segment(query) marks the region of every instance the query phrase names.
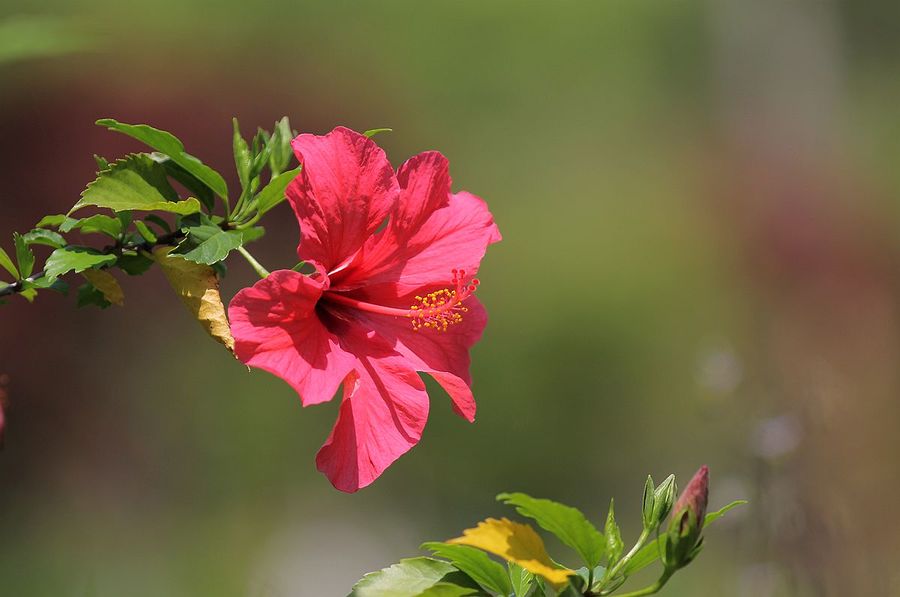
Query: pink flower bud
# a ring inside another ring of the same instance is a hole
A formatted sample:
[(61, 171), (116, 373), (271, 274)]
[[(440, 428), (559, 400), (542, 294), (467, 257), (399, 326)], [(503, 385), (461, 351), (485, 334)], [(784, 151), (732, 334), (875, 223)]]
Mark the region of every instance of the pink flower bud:
[[(685, 525), (689, 524), (691, 519), (701, 528), (704, 522), (708, 501), (708, 493), (709, 475), (708, 466), (703, 465), (695, 474), (678, 499), (673, 509), (673, 521), (679, 523), (679, 532), (685, 532)], [(693, 517), (683, 515), (687, 512), (693, 512)]]

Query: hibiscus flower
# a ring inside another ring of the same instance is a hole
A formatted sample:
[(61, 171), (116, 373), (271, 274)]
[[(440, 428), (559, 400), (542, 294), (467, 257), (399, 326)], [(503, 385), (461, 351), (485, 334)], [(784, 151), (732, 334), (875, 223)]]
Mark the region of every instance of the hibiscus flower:
[(450, 396), (456, 413), (472, 422), (476, 408), (471, 389), (469, 349), (480, 339), (487, 315), (474, 295), (479, 281), (474, 277), (488, 245), (502, 239), (484, 200), (465, 192), (451, 193), (447, 158), (435, 151), (413, 156), (395, 172), (382, 149), (362, 134), (340, 127), (323, 136), (303, 134), (293, 140), (293, 149), (303, 169), (286, 192), (302, 230), (298, 256), (316, 269), (311, 276), (288, 270), (277, 271), (236, 295), (228, 308), (236, 354), (242, 362), (280, 376), (297, 391), (304, 406), (329, 401), (343, 383), (343, 396), (336, 425), (317, 455), (317, 466), (340, 491), (352, 492), (371, 484), (390, 464), (420, 441), (430, 404), (419, 371), (431, 375)]

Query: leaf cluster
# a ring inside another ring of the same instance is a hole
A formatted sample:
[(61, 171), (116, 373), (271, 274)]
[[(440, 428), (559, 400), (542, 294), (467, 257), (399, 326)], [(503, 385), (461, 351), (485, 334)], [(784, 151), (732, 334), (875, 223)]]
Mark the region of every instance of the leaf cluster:
[[(16, 294), (32, 302), (40, 291), (49, 289), (68, 294), (69, 285), (60, 278), (78, 273), (82, 280), (77, 292), (77, 306), (93, 305), (103, 308), (124, 303), (124, 293), (114, 271), (137, 277), (158, 263), (175, 290), (209, 332), (227, 347), (232, 345), (223, 306), (218, 295), (218, 278), (225, 273), (224, 261), (231, 253), (262, 237), (265, 230), (256, 222), (285, 199), (286, 186), (299, 174), (300, 167), (292, 167), (291, 139), (295, 135), (286, 116), (275, 123), (271, 132), (259, 128), (249, 143), (241, 135), (235, 119), (232, 144), (241, 191), (233, 202), (223, 175), (185, 151), (184, 143), (171, 133), (145, 124), (125, 124), (109, 118), (98, 120), (97, 124), (146, 144), (146, 152), (133, 153), (112, 161), (95, 155), (98, 168), (95, 180), (88, 184), (68, 213), (45, 216), (28, 232), (14, 235), (11, 253), (0, 247), (0, 268), (11, 276), (11, 282), (0, 281), (0, 298)], [(211, 291), (202, 305), (186, 297), (200, 288)], [(43, 267), (37, 269), (35, 248), (47, 252)]]
[[(642, 531), (636, 543), (626, 553), (611, 501), (602, 532), (577, 509), (551, 500), (535, 498), (523, 493), (504, 493), (497, 496), (498, 501), (515, 508), (518, 514), (533, 521), (542, 529), (573, 550), (579, 559), (569, 567), (548, 554), (543, 539), (530, 524), (503, 519), (489, 518), (464, 531), (462, 536), (443, 542), (428, 542), (421, 545), (433, 556), (405, 559), (387, 568), (365, 575), (353, 588), (349, 597), (435, 597), (439, 596), (518, 597), (569, 597), (619, 594), (623, 597), (653, 594), (658, 591), (673, 572), (664, 566), (661, 580), (649, 587), (626, 593), (617, 593), (630, 576), (660, 560), (665, 546), (665, 536), (654, 538), (671, 510), (676, 492), (674, 476), (670, 476), (657, 488), (649, 477), (642, 498)], [(737, 501), (705, 516), (703, 529), (731, 509), (746, 502)], [(500, 558), (502, 564), (490, 556)]]

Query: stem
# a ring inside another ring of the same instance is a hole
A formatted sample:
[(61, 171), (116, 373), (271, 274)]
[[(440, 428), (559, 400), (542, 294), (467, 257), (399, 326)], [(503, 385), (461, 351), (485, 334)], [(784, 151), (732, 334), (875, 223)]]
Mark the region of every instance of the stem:
[(260, 277), (262, 280), (269, 276), (270, 272), (263, 267), (243, 246), (239, 246), (237, 250), (247, 261)]
[(627, 554), (618, 561), (614, 566), (607, 570), (606, 574), (604, 576), (604, 581), (601, 586), (601, 589), (607, 585), (609, 581), (615, 578), (620, 571), (637, 552), (643, 547), (650, 535), (650, 529), (644, 528), (637, 541)]
[(657, 593), (666, 583), (672, 575), (673, 571), (666, 569), (662, 575), (654, 584), (639, 590), (621, 594), (618, 597), (640, 597)]

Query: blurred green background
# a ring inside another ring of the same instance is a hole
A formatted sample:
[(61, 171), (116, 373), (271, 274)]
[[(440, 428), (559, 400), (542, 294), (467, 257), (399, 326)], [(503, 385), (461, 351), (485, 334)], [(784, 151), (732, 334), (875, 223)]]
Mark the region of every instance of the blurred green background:
[[(491, 323), (472, 356), (479, 417), (473, 426), (459, 419), (437, 390), (423, 442), (359, 495), (339, 495), (314, 468), (314, 455), (336, 416), (337, 402), (304, 410), (287, 384), (234, 362), (191, 321), (158, 272), (125, 281), (125, 308), (75, 311), (73, 297), (42, 296), (33, 306), (18, 298), (0, 309), (0, 374), (5, 374), (9, 430), (0, 463), (0, 593), (21, 596), (344, 596), (359, 575), (417, 553), (420, 541), (449, 538), (484, 517), (511, 513), (492, 500), (499, 491), (518, 490), (571, 503), (600, 521), (613, 495), (629, 541), (637, 534), (643, 475), (677, 473), (683, 484), (703, 462), (712, 467), (712, 508), (742, 496), (753, 502), (710, 531), (703, 557), (669, 584), (666, 596), (899, 595), (900, 371), (900, 167), (900, 4), (886, 1), (658, 1), (250, 2), (6, 0), (0, 7), (0, 241), (71, 205), (94, 172), (93, 153), (113, 158), (140, 146), (91, 124), (100, 116), (153, 124), (181, 136), (190, 151), (223, 172), (232, 172), (229, 118), (238, 115), (246, 131), (287, 114), (300, 131), (323, 133), (340, 124), (355, 128), (394, 127), (378, 139), (396, 165), (420, 150), (439, 149), (450, 158), (455, 187), (486, 197), (505, 237), (487, 255), (480, 278)], [(293, 265), (297, 228), (288, 207), (267, 218), (269, 233), (254, 252), (270, 269)], [(248, 267), (235, 261), (223, 288), (227, 297), (255, 279)]]

